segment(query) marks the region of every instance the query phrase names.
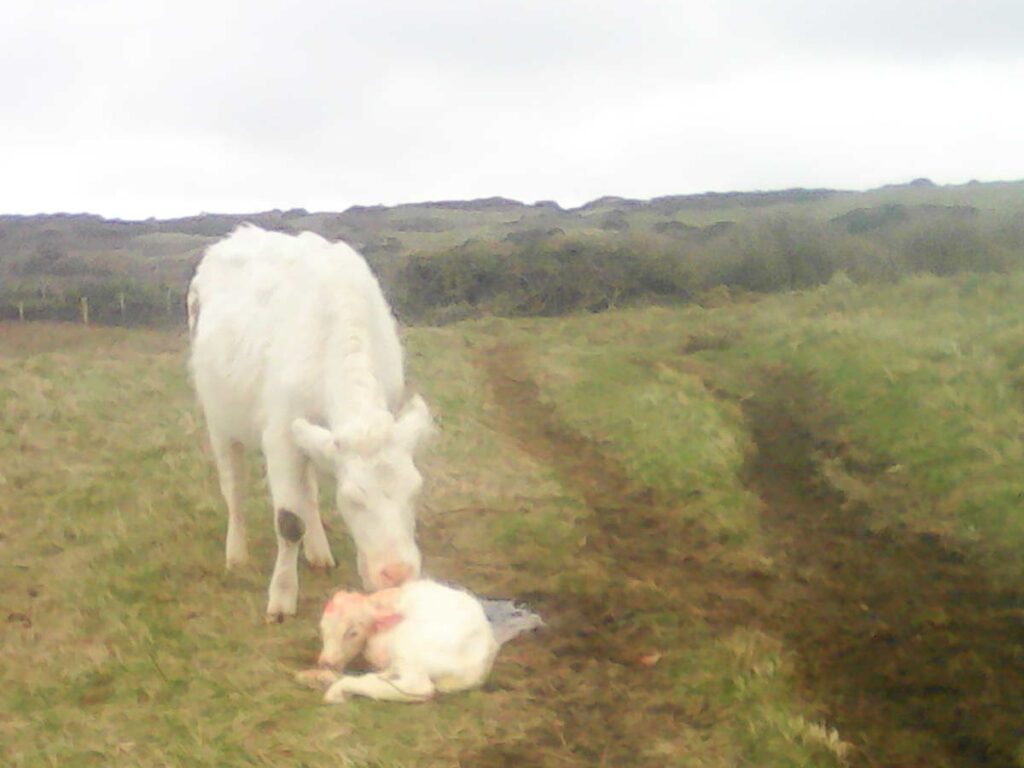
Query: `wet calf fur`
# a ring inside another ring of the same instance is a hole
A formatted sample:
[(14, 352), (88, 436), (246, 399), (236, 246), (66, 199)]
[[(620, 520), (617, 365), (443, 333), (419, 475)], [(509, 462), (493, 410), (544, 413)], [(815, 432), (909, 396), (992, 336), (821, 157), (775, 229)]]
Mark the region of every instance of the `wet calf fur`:
[[(428, 580), (417, 580), (369, 595), (342, 591), (335, 594), (325, 607), (320, 626), (323, 647), (319, 659), (320, 669), (298, 673), (299, 682), (327, 688), (324, 698), (328, 703), (340, 703), (353, 694), (387, 701), (414, 702), (429, 699), (437, 692), (453, 692), (479, 687), (489, 674), (499, 646), (481, 605), (472, 595)], [(361, 675), (344, 675), (345, 667), (360, 654), (378, 671)]]

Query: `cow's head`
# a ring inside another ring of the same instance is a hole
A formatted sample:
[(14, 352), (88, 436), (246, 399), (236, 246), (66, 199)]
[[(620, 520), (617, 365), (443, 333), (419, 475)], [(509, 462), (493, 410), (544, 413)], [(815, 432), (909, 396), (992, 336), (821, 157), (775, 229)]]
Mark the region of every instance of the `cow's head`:
[(299, 447), (323, 470), (335, 476), (337, 481), (337, 504), (356, 545), (359, 574), (366, 589), (375, 590), (396, 586), (420, 575), (421, 556), (415, 541), (416, 499), (423, 483), (413, 459), (417, 448), (433, 429), (430, 413), (421, 397), (414, 396), (395, 419), (386, 411), (376, 412), (354, 422), (337, 434), (300, 418), (293, 423), (293, 433)]

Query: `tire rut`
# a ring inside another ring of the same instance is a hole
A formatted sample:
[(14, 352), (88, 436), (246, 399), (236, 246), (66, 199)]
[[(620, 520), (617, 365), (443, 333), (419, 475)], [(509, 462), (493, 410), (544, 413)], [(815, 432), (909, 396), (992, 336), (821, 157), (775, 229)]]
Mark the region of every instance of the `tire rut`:
[(748, 465), (748, 484), (763, 500), (763, 522), (778, 552), (784, 553), (787, 572), (773, 593), (768, 629), (783, 637), (798, 656), (800, 673), (807, 697), (820, 703), (827, 720), (858, 748), (853, 762), (867, 766), (1019, 766), (1024, 729), (1024, 594), (995, 586), (971, 551), (933, 536), (872, 526), (871, 509), (846, 506), (843, 496), (821, 479), (815, 455), (837, 451), (826, 400), (810, 379), (782, 370), (767, 373), (755, 396), (743, 405), (758, 450)]
[(624, 471), (592, 442), (561, 423), (553, 408), (542, 401), (539, 386), (528, 376), (522, 353), (512, 346), (498, 346), (481, 353), (477, 361), (486, 378), (498, 409), (499, 427), (539, 462), (554, 468), (566, 485), (580, 493), (591, 513), (583, 524), (586, 542), (579, 557), (611, 576), (600, 595), (586, 596), (551, 593), (528, 596), (546, 615), (554, 630), (538, 640), (549, 650), (550, 668), (537, 670), (546, 680), (536, 698), (550, 708), (549, 726), (506, 743), (498, 743), (463, 759), (466, 765), (664, 765), (664, 757), (644, 757), (657, 736), (671, 737), (684, 720), (700, 727), (708, 712), (688, 713), (674, 694), (667, 676), (651, 669), (637, 684), (636, 657), (644, 642), (645, 627), (630, 621), (631, 615), (645, 610), (690, 612), (700, 610), (706, 619), (732, 625), (749, 614), (759, 599), (754, 585), (738, 582), (729, 599), (718, 590), (726, 574), (717, 572), (713, 560), (719, 546), (697, 525), (676, 515), (669, 500), (631, 482)]
[(724, 632), (752, 625), (784, 640), (795, 658), (803, 698), (855, 748), (848, 758), (856, 766), (1019, 766), (1024, 736), (1024, 593), (998, 588), (986, 574), (976, 553), (937, 537), (873, 525), (871, 509), (853, 508), (818, 472), (821, 453), (842, 457), (835, 435), (837, 423), (815, 382), (783, 369), (767, 370), (742, 408), (757, 449), (748, 462), (744, 481), (762, 501), (762, 525), (778, 565), (772, 579), (732, 571), (720, 564), (720, 545), (698, 524), (678, 514), (679, 501), (632, 483), (624, 470), (595, 444), (563, 424), (529, 375), (521, 351), (500, 345), (477, 356), (498, 409), (499, 427), (582, 496), (591, 513), (583, 525), (587, 543), (579, 557), (614, 577), (591, 598), (553, 593), (528, 596), (551, 620), (554, 630), (543, 639), (549, 660), (532, 670), (544, 679), (535, 700), (548, 711), (547, 726), (465, 757), (466, 765), (659, 765), (643, 752), (660, 733), (669, 733), (681, 721), (706, 727), (712, 711), (695, 715), (674, 699), (657, 673), (645, 677), (641, 688), (630, 665), (644, 640), (643, 627), (629, 621), (632, 611), (659, 610), (699, 616)]

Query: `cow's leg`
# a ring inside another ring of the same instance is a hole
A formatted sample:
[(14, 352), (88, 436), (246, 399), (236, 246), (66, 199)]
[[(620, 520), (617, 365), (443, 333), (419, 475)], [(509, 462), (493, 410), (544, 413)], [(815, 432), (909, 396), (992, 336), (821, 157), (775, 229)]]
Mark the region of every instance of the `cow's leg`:
[(401, 702), (420, 702), (428, 700), (433, 696), (435, 688), (428, 675), (422, 672), (404, 671), (390, 669), (383, 672), (351, 676), (343, 676), (331, 685), (324, 697), (324, 701), (330, 703), (341, 703), (348, 695), (360, 695), (379, 700)]
[(319, 507), (318, 488), (316, 470), (312, 463), (307, 461), (305, 476), (305, 502), (300, 511), (305, 528), (305, 534), (303, 540), (303, 550), (305, 558), (311, 567), (329, 569), (335, 567), (335, 561), (332, 555), (321, 518)]
[(306, 531), (302, 511), (308, 500), (305, 480), (306, 460), (292, 441), (288, 429), (269, 429), (263, 433), (263, 448), (273, 503), (273, 512), (278, 548), (274, 571), (269, 588), (267, 614), (267, 622), (282, 621), (285, 616), (294, 615), (297, 609), (298, 589), (297, 563), (300, 544)]
[(244, 447), (238, 442), (221, 439), (211, 433), (211, 444), (218, 473), (220, 488), (227, 507), (228, 523), (225, 548), (226, 552), (226, 568), (231, 569), (247, 563), (248, 555), (246, 524), (243, 506), (244, 464)]

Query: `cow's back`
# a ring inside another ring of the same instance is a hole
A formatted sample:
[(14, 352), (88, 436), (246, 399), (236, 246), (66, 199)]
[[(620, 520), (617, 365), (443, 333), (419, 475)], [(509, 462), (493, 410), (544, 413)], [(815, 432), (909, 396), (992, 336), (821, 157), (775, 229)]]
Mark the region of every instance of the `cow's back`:
[(197, 269), (190, 291), (190, 321), (192, 325), (191, 369), (197, 391), (210, 425), (247, 444), (255, 444), (266, 422), (269, 402), (289, 410), (288, 416), (322, 420), (325, 380), (323, 365), (334, 323), (365, 323), (370, 341), (366, 350), (387, 393), (403, 388), (402, 357), (393, 318), (377, 283), (362, 257), (344, 243), (332, 244), (314, 234), (286, 235), (244, 226), (208, 249)]

